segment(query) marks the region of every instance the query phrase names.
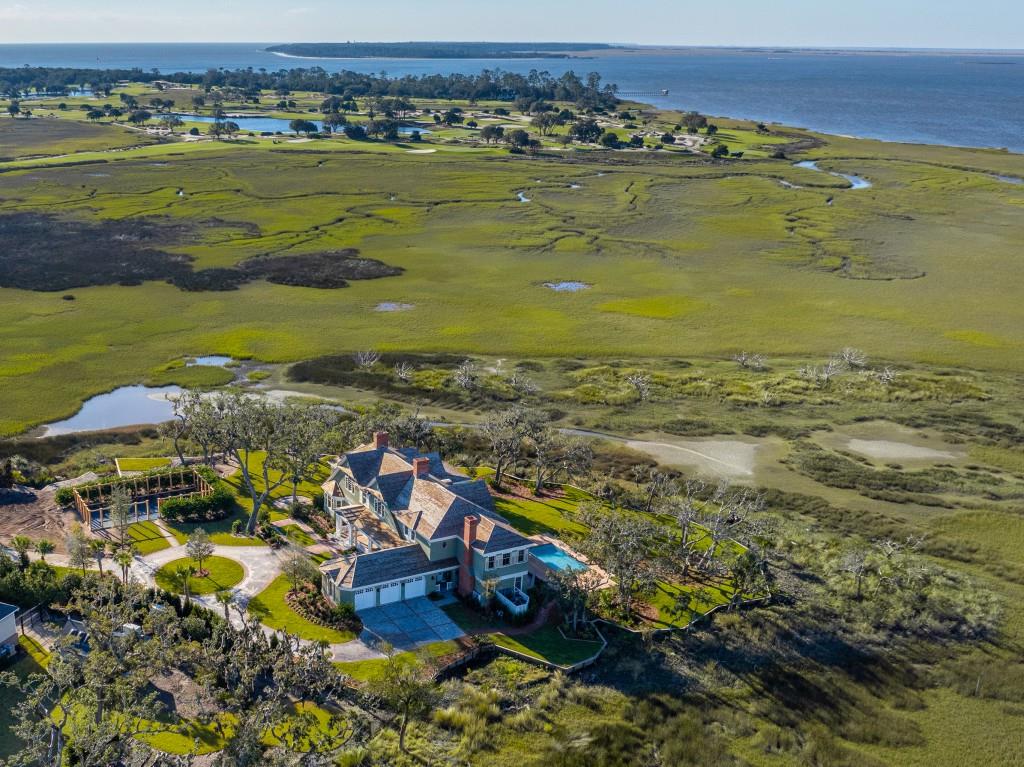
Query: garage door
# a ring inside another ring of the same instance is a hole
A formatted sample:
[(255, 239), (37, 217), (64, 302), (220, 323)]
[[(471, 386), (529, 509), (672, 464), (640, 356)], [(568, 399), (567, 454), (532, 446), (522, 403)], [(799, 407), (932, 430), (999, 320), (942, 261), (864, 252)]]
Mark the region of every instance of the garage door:
[(404, 587), (404, 599), (410, 599), (425, 596), (426, 590), (426, 582), (424, 577), (421, 576), (410, 581), (405, 582)]
[(376, 591), (371, 589), (371, 590), (355, 594), (355, 610), (358, 610), (375, 607), (376, 605)]
[(396, 582), (380, 588), (379, 593), (379, 604), (381, 605), (401, 601), (401, 584)]

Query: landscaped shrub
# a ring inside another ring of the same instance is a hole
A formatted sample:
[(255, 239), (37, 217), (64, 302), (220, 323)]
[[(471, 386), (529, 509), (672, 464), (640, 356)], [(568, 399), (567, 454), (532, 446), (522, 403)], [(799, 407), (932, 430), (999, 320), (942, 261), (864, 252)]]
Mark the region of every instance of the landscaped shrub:
[(63, 507), (68, 507), (73, 503), (74, 495), (72, 488), (68, 487), (61, 487), (56, 491), (55, 499), (58, 504)]
[(209, 496), (196, 495), (187, 497), (170, 498), (162, 503), (160, 509), (161, 517), (171, 522), (193, 522), (220, 519), (226, 516), (233, 510), (235, 502), (233, 493), (221, 483), (217, 482)]

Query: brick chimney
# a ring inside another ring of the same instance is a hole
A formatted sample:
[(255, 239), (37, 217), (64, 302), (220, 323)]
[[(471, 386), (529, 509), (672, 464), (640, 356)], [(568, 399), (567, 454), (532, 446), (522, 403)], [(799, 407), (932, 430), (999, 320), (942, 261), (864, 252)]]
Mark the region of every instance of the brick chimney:
[(469, 596), (475, 589), (475, 581), (473, 573), (473, 550), (472, 545), (476, 538), (479, 517), (472, 515), (467, 515), (464, 519), (463, 540), (464, 548), (462, 560), (459, 570), (459, 580), (458, 591), (463, 596)]
[(430, 461), (428, 457), (418, 457), (413, 459), (412, 464), (414, 475), (417, 477), (424, 477), (429, 473)]
[(374, 432), (373, 439), (374, 449), (388, 448), (389, 443), (389, 437), (388, 432), (382, 431)]

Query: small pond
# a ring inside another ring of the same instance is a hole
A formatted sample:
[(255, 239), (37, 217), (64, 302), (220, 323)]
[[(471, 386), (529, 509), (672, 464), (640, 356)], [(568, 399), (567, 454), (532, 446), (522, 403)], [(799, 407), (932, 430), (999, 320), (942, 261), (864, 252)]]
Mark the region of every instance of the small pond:
[(173, 416), (173, 406), (170, 398), (180, 393), (180, 387), (175, 386), (153, 387), (135, 385), (121, 387), (110, 392), (90, 398), (74, 416), (61, 421), (45, 425), (43, 436), (48, 436), (106, 429), (138, 424), (151, 424), (164, 422)]
[(556, 292), (578, 292), (592, 287), (588, 283), (577, 281), (560, 281), (558, 282), (544, 282), (543, 286)]
[(871, 182), (859, 176), (830, 171), (825, 171), (819, 167), (815, 161), (802, 161), (794, 164), (797, 167), (808, 169), (820, 172), (824, 172), (834, 176), (843, 178), (850, 182), (852, 189), (866, 189), (872, 186)]
[(1024, 178), (1002, 175), (996, 175), (995, 178), (1000, 181), (1007, 183), (1013, 184), (1020, 185), (1024, 184)]
[[(265, 132), (272, 133), (279, 132), (284, 133), (294, 133), (289, 126), (291, 120), (282, 118), (262, 117), (241, 117), (225, 116), (224, 120), (236, 123), (241, 130), (259, 133)], [(209, 115), (198, 115), (182, 113), (175, 113), (177, 117), (187, 122), (200, 123), (212, 123), (216, 121), (214, 117)], [(418, 132), (423, 135), (431, 134), (430, 130), (424, 128), (404, 126), (399, 128), (399, 133), (403, 135), (410, 135), (414, 132)], [(319, 120), (308, 120), (317, 126), (317, 130), (321, 130), (323, 126)], [(155, 119), (159, 119), (159, 115), (155, 115)], [(308, 119), (304, 117), (300, 119)]]
[(196, 356), (187, 362), (185, 366), (204, 366), (225, 367), (234, 362), (233, 358), (229, 356), (219, 355)]
[(517, 199), (522, 203), (527, 203), (531, 202), (531, 199), (527, 197), (523, 191), (519, 191), (517, 194)]
[(413, 304), (397, 302), (381, 302), (375, 306), (374, 311), (381, 312), (394, 312), (407, 311), (414, 308)]

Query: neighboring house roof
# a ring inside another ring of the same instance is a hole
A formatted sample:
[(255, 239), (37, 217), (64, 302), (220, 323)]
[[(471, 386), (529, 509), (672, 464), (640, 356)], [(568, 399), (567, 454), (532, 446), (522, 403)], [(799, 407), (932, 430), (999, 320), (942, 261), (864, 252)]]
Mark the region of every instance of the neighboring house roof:
[(417, 544), (411, 544), (406, 546), (397, 547), (329, 561), (322, 564), (319, 570), (344, 590), (362, 588), (393, 580), (458, 567), (458, 561), (454, 558), (431, 562)]
[(19, 608), (17, 606), (6, 603), (0, 602), (0, 619), (6, 618), (10, 615), (16, 614)]

